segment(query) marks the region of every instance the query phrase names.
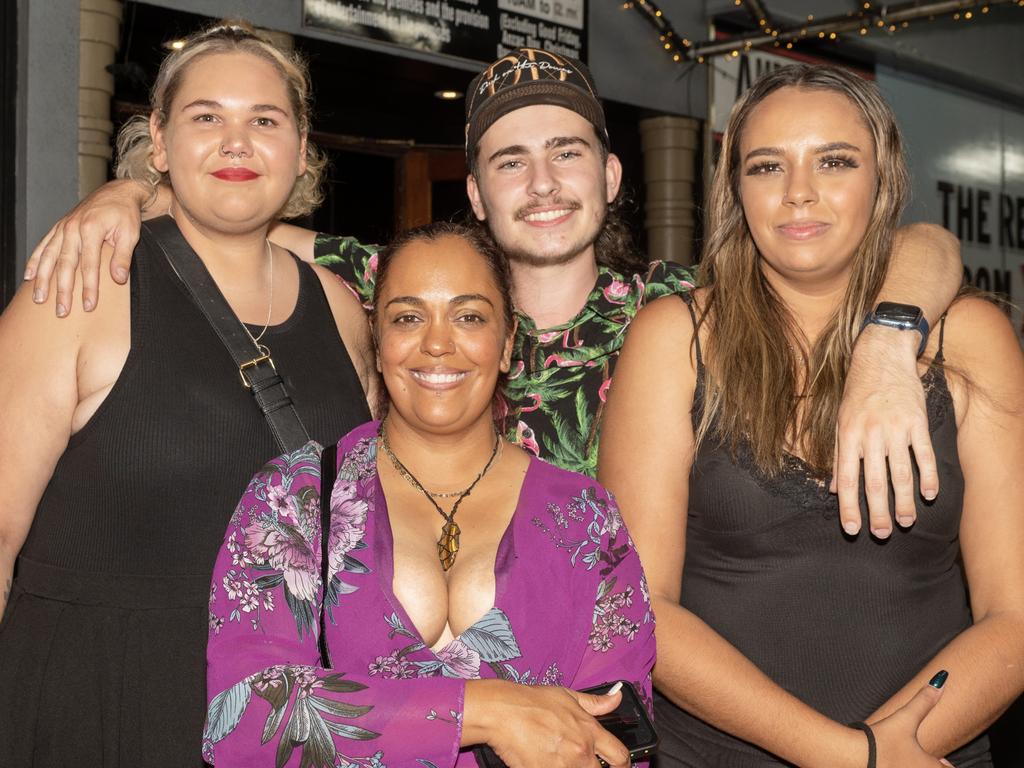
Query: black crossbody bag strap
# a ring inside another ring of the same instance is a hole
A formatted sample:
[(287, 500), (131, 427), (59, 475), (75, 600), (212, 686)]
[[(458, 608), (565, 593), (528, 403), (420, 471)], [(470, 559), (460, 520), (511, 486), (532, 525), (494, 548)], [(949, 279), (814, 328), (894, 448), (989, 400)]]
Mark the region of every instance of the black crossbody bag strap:
[(167, 261), (238, 366), (241, 382), (251, 393), (269, 425), (275, 440), (284, 453), (292, 452), (307, 443), (310, 439), (269, 353), (254, 348), (252, 339), (232, 310), (203, 263), (189, 246), (170, 216), (147, 221), (141, 225), (151, 233)]
[(333, 444), (324, 448), (321, 459), (321, 579), (323, 587), (323, 597), (319, 620), (319, 642), (320, 666), (325, 669), (331, 667), (326, 638), (326, 619), (329, 584), (329, 559), (328, 548), (331, 518), (331, 497), (337, 473), (337, 445)]

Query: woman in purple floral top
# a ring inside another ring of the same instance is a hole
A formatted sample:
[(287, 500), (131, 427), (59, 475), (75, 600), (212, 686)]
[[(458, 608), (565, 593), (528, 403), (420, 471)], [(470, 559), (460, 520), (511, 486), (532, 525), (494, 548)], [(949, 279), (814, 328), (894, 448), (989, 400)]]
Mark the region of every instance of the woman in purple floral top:
[[(380, 367), (391, 399), (387, 419), (358, 427), (338, 444), (337, 477), (331, 491), (326, 598), (321, 578), (321, 448), (315, 443), (269, 462), (252, 480), (229, 524), (211, 585), (206, 758), (217, 765), (466, 766), (477, 763), (469, 746), (487, 743), (512, 766), (595, 766), (597, 754), (613, 766), (628, 765), (628, 753), (593, 717), (616, 707), (619, 698), (589, 696), (572, 690), (625, 678), (650, 701), (650, 672), (654, 659), (654, 622), (641, 566), (613, 499), (591, 479), (547, 464), (500, 438), (492, 414), (502, 412), (494, 397), (500, 374), (508, 371), (513, 330), (506, 265), (487, 243), (457, 225), (434, 225), (403, 238), (381, 257), (373, 322)], [(332, 667), (320, 667), (320, 625)]]

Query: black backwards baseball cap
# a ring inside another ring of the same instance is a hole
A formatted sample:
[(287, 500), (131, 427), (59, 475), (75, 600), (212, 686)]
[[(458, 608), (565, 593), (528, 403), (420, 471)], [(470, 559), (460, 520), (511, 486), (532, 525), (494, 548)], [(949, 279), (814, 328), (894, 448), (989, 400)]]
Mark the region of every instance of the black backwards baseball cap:
[(593, 78), (586, 66), (578, 60), (537, 48), (520, 48), (495, 61), (473, 79), (466, 94), (466, 155), (470, 160), (479, 140), (489, 127), (506, 114), (521, 108), (534, 105), (551, 105), (563, 107), (579, 114), (592, 124), (599, 139), (608, 147), (608, 137), (603, 108), (599, 103)]

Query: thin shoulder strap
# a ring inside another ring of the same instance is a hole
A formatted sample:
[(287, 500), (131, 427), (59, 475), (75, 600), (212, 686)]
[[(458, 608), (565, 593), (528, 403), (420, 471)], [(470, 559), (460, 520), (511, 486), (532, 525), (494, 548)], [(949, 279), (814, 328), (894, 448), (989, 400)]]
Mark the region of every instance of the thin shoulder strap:
[(939, 339), (937, 351), (934, 357), (934, 362), (944, 362), (943, 346), (944, 342), (944, 330), (946, 318), (945, 314), (940, 318), (939, 325)]
[(319, 620), (319, 637), (318, 642), (321, 668), (331, 668), (330, 659), (326, 639), (326, 619), (329, 585), (329, 559), (328, 546), (330, 534), (331, 512), (331, 497), (337, 474), (337, 443), (324, 448), (321, 458), (321, 493), (320, 497), (321, 541), (321, 577), (323, 597)]
[(697, 365), (699, 369), (703, 367), (701, 348), (700, 344), (698, 322), (693, 304), (693, 298), (691, 293), (687, 292), (682, 294), (677, 294), (685, 303), (691, 316), (694, 332), (694, 339)]

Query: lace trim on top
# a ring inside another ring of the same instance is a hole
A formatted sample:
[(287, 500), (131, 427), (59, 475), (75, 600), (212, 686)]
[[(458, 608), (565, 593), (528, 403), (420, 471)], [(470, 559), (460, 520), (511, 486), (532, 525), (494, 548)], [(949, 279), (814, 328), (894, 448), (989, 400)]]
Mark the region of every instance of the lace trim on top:
[[(768, 494), (783, 500), (794, 508), (804, 511), (816, 511), (826, 519), (838, 518), (838, 506), (835, 502), (835, 495), (828, 490), (828, 479), (815, 474), (804, 460), (790, 453), (783, 453), (783, 468), (773, 476), (766, 475), (757, 465), (748, 441), (742, 439), (733, 458), (727, 445), (717, 437), (716, 431), (701, 448), (694, 463), (695, 471), (702, 458), (717, 452), (724, 452)], [(933, 362), (921, 377), (926, 399), (926, 410), (931, 434), (951, 415), (953, 402), (941, 364), (943, 360), (940, 335), (940, 347)], [(691, 417), (694, 430), (698, 425), (704, 408), (706, 375), (699, 344), (696, 346), (697, 374)], [(692, 302), (687, 301), (688, 307), (693, 314)]]

